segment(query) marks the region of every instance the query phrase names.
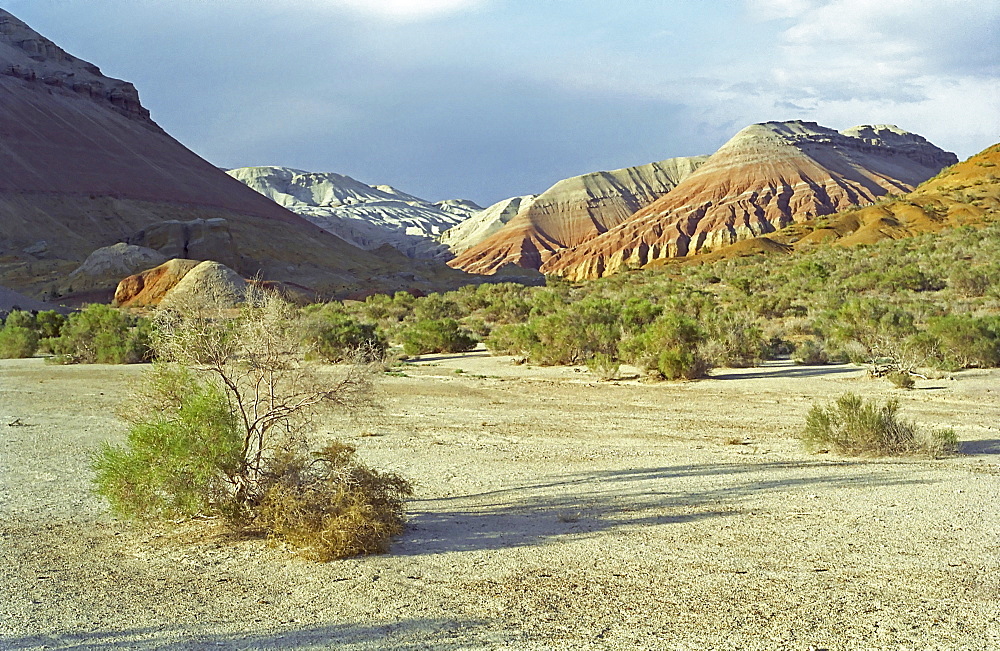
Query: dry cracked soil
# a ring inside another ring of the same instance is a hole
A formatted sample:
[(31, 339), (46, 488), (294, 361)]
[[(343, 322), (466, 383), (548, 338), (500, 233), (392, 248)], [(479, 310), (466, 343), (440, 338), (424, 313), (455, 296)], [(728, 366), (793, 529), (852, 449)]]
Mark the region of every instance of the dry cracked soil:
[[(1000, 639), (1000, 371), (966, 371), (944, 379), (919, 380), (915, 391), (901, 391), (853, 366), (799, 367), (780, 360), (755, 369), (718, 369), (709, 380), (682, 383), (600, 382), (581, 368), (532, 368), (481, 352), (422, 358), (380, 382), (381, 410), (362, 419), (329, 421), (326, 434), (350, 441), (372, 467), (404, 473), (417, 487), (408, 509), (408, 528), (387, 555), (317, 564), (260, 540), (232, 540), (206, 522), (147, 529), (113, 518), (92, 491), (88, 456), (102, 440), (121, 441), (125, 432), (113, 410), (144, 367), (48, 366), (40, 359), (0, 361), (0, 539), (4, 566), (0, 579), (0, 648), (7, 649), (644, 649), (998, 649)], [(953, 427), (962, 441), (960, 454), (942, 459), (859, 459), (804, 452), (796, 436), (812, 403), (828, 403), (848, 390), (876, 399), (897, 397), (904, 417), (927, 427)]]

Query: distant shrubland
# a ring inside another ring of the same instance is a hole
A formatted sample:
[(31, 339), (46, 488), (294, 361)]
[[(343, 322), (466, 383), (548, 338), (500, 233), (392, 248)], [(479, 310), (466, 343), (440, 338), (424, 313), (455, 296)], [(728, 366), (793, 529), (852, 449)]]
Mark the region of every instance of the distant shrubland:
[(826, 246), (786, 256), (754, 256), (694, 265), (683, 261), (654, 270), (624, 272), (601, 280), (573, 283), (550, 277), (546, 287), (527, 287), (510, 283), (468, 286), (452, 292), (415, 297), (407, 293), (372, 296), (361, 302), (336, 303), (336, 311), (371, 327), (387, 341), (407, 346), (412, 354), (468, 349), (476, 336), (495, 354), (511, 354), (540, 365), (586, 364), (603, 376), (614, 376), (620, 363), (634, 364), (655, 378), (699, 378), (714, 366), (750, 366), (787, 354), (804, 365), (852, 361), (897, 374), (924, 368), (947, 370), (1000, 366), (1000, 224), (977, 229), (968, 227), (854, 248)]
[[(362, 301), (334, 302), (303, 308), (304, 335), (315, 355), (335, 363), (363, 349), (376, 356), (395, 345), (410, 355), (471, 350), (481, 340), (493, 354), (509, 354), (539, 365), (585, 364), (601, 376), (614, 377), (621, 363), (636, 365), (654, 378), (699, 378), (714, 366), (748, 367), (782, 355), (804, 364), (843, 362), (865, 363), (885, 374), (906, 374), (921, 367), (949, 371), (1000, 364), (1000, 223), (977, 228), (965, 227), (864, 246), (846, 247), (824, 245), (789, 255), (751, 256), (694, 265), (683, 259), (653, 270), (623, 272), (601, 280), (572, 283), (550, 276), (546, 287), (528, 287), (512, 283), (486, 284), (417, 297), (405, 292), (373, 295)], [(0, 333), (0, 356), (12, 357), (51, 352), (64, 361), (131, 362), (150, 358), (148, 321), (102, 306), (92, 306), (68, 319), (54, 313), (11, 313)]]

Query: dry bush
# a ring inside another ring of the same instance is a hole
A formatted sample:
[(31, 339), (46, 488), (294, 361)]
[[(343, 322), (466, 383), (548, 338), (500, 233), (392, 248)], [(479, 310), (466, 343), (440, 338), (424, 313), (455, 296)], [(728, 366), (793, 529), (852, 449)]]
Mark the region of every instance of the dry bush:
[(814, 405), (808, 413), (805, 426), (800, 437), (810, 449), (832, 449), (841, 454), (875, 456), (906, 455), (927, 455), (936, 457), (954, 451), (957, 447), (957, 439), (954, 431), (949, 429), (931, 431), (919, 430), (914, 423), (901, 420), (897, 417), (900, 404), (895, 400), (889, 400), (882, 406), (864, 400), (855, 394), (847, 393), (840, 397), (833, 406), (826, 408)]
[(391, 537), (401, 533), (403, 501), (412, 491), (403, 478), (370, 470), (353, 457), (353, 448), (336, 443), (313, 453), (308, 435), (315, 430), (318, 418), (334, 408), (355, 412), (370, 405), (375, 367), (360, 362), (343, 364), (335, 371), (307, 359), (298, 310), (275, 295), (250, 288), (246, 304), (236, 312), (222, 304), (189, 296), (154, 316), (154, 347), (162, 362), (132, 396), (122, 415), (132, 426), (125, 447), (105, 446), (95, 455), (98, 490), (107, 497), (116, 511), (129, 517), (148, 518), (201, 515), (220, 516), (236, 528), (303, 546), (304, 555), (322, 560), (387, 550)]
[(310, 458), (301, 454), (285, 454), (272, 459), (266, 488), (260, 501), (255, 504), (251, 526), (271, 537), (296, 545), (303, 556), (320, 561), (388, 551), (390, 538), (403, 532), (403, 501), (413, 493), (408, 481), (393, 473), (381, 473), (367, 467), (355, 459), (355, 448), (338, 442), (330, 444)]

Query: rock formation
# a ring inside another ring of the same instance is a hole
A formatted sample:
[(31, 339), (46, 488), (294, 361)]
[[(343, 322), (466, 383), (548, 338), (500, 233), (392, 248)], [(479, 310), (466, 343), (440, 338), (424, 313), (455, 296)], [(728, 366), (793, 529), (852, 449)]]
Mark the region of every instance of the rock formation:
[(870, 203), (889, 193), (904, 193), (957, 161), (955, 155), (939, 149), (921, 137), (888, 125), (862, 126), (840, 132), (813, 123), (796, 121), (755, 124), (741, 131), (674, 189), (613, 229), (550, 258), (540, 270), (574, 279), (596, 278), (630, 266), (638, 267), (661, 258), (683, 256), (772, 232), (791, 223), (833, 213), (852, 206)]
[(111, 246), (98, 249), (89, 255), (82, 265), (69, 275), (65, 292), (69, 293), (105, 287), (117, 283), (122, 278), (167, 262), (168, 258), (161, 252), (150, 248), (122, 243), (118, 243)]
[(180, 281), (185, 275), (200, 263), (198, 260), (172, 259), (158, 266), (127, 277), (120, 281), (115, 292), (113, 304), (119, 307), (146, 307), (158, 305), (163, 299)]
[(527, 210), (535, 200), (536, 194), (505, 199), (492, 205), (487, 208), (472, 215), (465, 221), (440, 234), (437, 239), (457, 255), (487, 239), (519, 214)]
[(706, 157), (676, 158), (650, 164), (607, 172), (597, 172), (560, 181), (532, 201), (492, 235), (458, 255), (449, 265), (473, 273), (489, 274), (509, 263), (536, 270), (556, 251), (582, 243), (618, 225), (635, 212), (667, 193), (702, 164)]
[(389, 244), (407, 256), (415, 258), (450, 258), (447, 249), (434, 240), (440, 233), (460, 223), (481, 209), (472, 202), (459, 200), (431, 203), (386, 185), (370, 186), (347, 176), (334, 173), (316, 173), (280, 167), (250, 167), (229, 170), (229, 175), (327, 231), (363, 249), (370, 250)]
[[(150, 234), (163, 227), (175, 235), (167, 238), (169, 255), (178, 254), (177, 225), (162, 227), (163, 222), (225, 219), (231, 240), (200, 240), (185, 231), (183, 245), (192, 256), (192, 242), (205, 244), (197, 256), (224, 260), (244, 276), (296, 282), (327, 295), (350, 292), (360, 285), (388, 290), (400, 287), (455, 285), (463, 279), (441, 265), (416, 265), (399, 254), (374, 256), (348, 244), (246, 187), (178, 143), (153, 123), (130, 83), (105, 77), (97, 67), (73, 57), (0, 8), (0, 134), (0, 284), (36, 296), (55, 291), (92, 251), (121, 242), (151, 245)], [(400, 278), (403, 273), (417, 276), (417, 280)], [(130, 239), (142, 230), (146, 239)]]
[(166, 308), (188, 304), (202, 304), (222, 308), (234, 308), (243, 302), (246, 296), (247, 283), (238, 273), (226, 266), (214, 261), (202, 261), (186, 273), (166, 294), (160, 302), (160, 307)]

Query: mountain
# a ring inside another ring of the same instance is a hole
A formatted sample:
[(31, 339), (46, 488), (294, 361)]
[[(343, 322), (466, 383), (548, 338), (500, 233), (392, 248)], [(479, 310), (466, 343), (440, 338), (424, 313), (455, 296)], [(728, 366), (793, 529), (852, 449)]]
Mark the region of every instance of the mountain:
[(457, 285), (458, 275), (440, 265), (416, 268), (412, 262), (392, 252), (369, 253), (352, 246), (253, 191), (185, 148), (154, 123), (132, 84), (104, 76), (96, 66), (72, 56), (4, 10), (0, 9), (0, 184), (0, 285), (31, 295), (55, 295), (73, 291), (66, 279), (94, 250), (120, 242), (156, 249), (171, 257), (217, 259), (247, 277), (260, 273), (265, 279), (295, 282), (325, 294), (380, 288), (429, 287), (440, 278)]
[[(587, 174), (560, 181), (524, 206), (519, 206), (515, 214), (487, 238), (462, 251), (449, 265), (471, 273), (490, 274), (509, 264), (536, 270), (555, 252), (584, 242), (619, 224), (635, 212), (667, 193), (702, 164), (707, 157), (672, 158), (641, 166)], [(508, 208), (497, 207), (500, 212)]]
[(538, 195), (527, 195), (502, 200), (472, 215), (465, 221), (440, 234), (437, 239), (457, 255), (485, 240), (515, 217), (529, 209)]
[(410, 258), (449, 258), (448, 249), (434, 239), (444, 231), (461, 223), (482, 208), (469, 201), (454, 200), (432, 203), (384, 185), (372, 186), (340, 174), (309, 172), (287, 168), (266, 166), (229, 169), (229, 175), (323, 229), (363, 249), (370, 250), (389, 244)]
[(574, 279), (596, 278), (629, 266), (641, 266), (658, 259), (690, 255), (776, 231), (782, 227), (858, 205), (872, 203), (888, 193), (905, 193), (957, 161), (956, 155), (943, 151), (919, 136), (890, 125), (861, 126), (839, 132), (810, 122), (792, 121), (754, 124), (739, 132), (700, 167), (666, 195), (642, 209), (617, 226), (574, 247), (559, 252), (546, 261), (540, 270)]

